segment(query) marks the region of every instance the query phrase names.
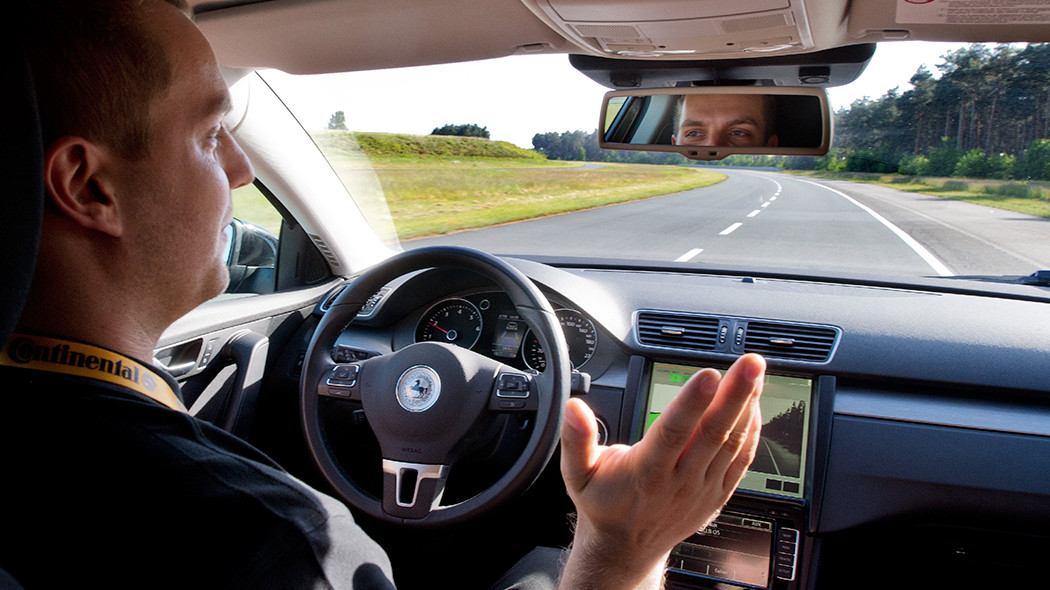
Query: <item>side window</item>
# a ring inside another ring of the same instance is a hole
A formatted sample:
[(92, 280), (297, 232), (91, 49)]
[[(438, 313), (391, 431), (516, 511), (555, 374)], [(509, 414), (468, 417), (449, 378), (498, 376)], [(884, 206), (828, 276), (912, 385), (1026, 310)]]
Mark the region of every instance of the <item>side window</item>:
[(282, 220), (280, 212), (270, 203), (254, 183), (234, 190), (232, 194), (234, 221), (226, 228), (227, 240), (225, 259), (230, 272), (230, 283), (226, 293), (252, 293), (261, 294), (274, 292), (276, 283), (276, 269)]

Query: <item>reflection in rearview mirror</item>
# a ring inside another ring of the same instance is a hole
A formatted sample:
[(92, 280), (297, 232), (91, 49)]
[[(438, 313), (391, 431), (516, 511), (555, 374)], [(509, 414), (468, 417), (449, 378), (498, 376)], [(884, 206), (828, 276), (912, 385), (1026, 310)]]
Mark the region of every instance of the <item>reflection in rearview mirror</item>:
[(602, 114), (602, 132), (599, 144), (603, 148), (629, 150), (674, 151), (695, 159), (719, 159), (734, 153), (762, 154), (824, 155), (830, 142), (830, 115), (826, 94), (823, 89), (770, 87), (698, 88), (670, 88), (611, 92), (607, 94)]

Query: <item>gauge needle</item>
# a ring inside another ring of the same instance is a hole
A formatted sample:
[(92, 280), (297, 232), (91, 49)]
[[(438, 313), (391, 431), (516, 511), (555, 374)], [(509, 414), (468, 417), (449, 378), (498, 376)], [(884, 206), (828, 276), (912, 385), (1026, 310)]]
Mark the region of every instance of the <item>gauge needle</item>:
[(429, 325), (437, 329), (446, 334), (448, 334), (448, 330), (446, 330), (442, 328), (435, 323), (430, 321)]

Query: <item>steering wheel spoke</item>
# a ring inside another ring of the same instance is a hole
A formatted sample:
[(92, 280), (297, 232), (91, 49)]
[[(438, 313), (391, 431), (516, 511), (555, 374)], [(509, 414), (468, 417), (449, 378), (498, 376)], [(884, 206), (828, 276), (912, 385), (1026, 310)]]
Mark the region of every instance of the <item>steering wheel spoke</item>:
[(439, 506), (450, 469), (449, 465), (415, 463), (384, 459), (382, 465), (384, 475), (383, 494), (383, 509), (386, 514), (397, 518), (420, 519), (424, 518)]

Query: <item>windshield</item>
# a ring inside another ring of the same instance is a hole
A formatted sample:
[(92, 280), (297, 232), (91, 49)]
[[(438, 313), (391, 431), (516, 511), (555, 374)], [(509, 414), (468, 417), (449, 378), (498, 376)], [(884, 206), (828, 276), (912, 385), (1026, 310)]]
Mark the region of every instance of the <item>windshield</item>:
[(1050, 45), (978, 45), (903, 42), (882, 45), (856, 83), (828, 90), (834, 117), (833, 149), (825, 156), (731, 156), (720, 162), (693, 162), (671, 153), (599, 150), (596, 136), (604, 88), (572, 69), (565, 56), (522, 56), (460, 64), (318, 76), (292, 76), (279, 72), (264, 73), (355, 194), (356, 173), (369, 166), (378, 176), (386, 202), (362, 207), (378, 228), (392, 225), (403, 249), (432, 244), (466, 245), (498, 254), (614, 259), (699, 267), (785, 270), (808, 274), (860, 273), (898, 277), (962, 277), (1013, 282), (1050, 264)]

